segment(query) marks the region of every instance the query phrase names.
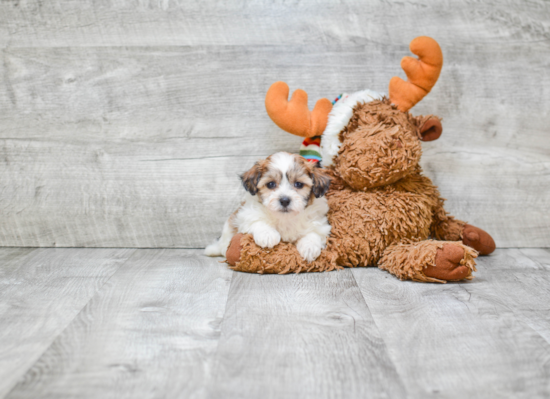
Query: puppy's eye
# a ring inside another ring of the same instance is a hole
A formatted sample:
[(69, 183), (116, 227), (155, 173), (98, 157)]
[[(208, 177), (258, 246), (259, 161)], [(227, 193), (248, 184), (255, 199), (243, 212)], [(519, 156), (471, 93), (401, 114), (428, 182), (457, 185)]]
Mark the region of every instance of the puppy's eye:
[(269, 181), (266, 185), (266, 186), (268, 189), (272, 189), (275, 188), (276, 184), (275, 182), (271, 181), (270, 183)]
[(294, 186), (299, 189), (303, 188), (304, 184), (301, 182), (296, 182), (295, 181)]

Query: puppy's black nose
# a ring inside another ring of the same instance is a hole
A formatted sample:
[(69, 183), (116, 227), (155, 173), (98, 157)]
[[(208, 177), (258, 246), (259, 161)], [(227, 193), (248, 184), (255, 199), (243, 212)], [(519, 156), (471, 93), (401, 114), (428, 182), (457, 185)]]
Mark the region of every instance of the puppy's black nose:
[(280, 202), (283, 207), (287, 207), (290, 203), (291, 202), (290, 198), (286, 197), (281, 197), (280, 200)]

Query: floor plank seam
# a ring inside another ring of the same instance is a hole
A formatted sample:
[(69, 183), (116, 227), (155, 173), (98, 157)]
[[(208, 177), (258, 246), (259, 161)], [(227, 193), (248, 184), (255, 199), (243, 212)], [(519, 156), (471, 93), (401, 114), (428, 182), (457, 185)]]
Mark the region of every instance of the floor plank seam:
[(124, 265), (129, 262), (132, 257), (137, 250), (136, 248), (132, 253), (130, 253), (125, 261), (120, 264), (120, 265), (105, 281), (94, 293), (75, 315), (63, 328), (57, 335), (53, 337), (47, 346), (36, 358), (33, 362), (21, 375), (18, 379), (14, 381), (14, 384), (11, 388), (2, 399), (8, 398), (10, 395), (27, 374), (37, 363), (51, 347), (54, 342), (61, 336), (78, 317), (90, 302), (103, 288)]
[(385, 336), (379, 326), (374, 315), (369, 306), (369, 305), (353, 272), (355, 268), (350, 268), (350, 272), (357, 287), (371, 316), (373, 322), (377, 329), (381, 339), (383, 341), (386, 353), (388, 358), (391, 362), (393, 366), (396, 371), (402, 386), (404, 387), (407, 396), (408, 398), (408, 393), (407, 386), (405, 382), (400, 373), (397, 363), (389, 350), (388, 342), (386, 341)]
[(210, 381), (214, 381), (214, 378), (217, 367), (216, 366), (218, 362), (217, 360), (219, 356), (218, 357), (219, 352), (220, 344), (222, 338), (224, 322), (225, 322), (225, 316), (227, 311), (227, 307), (229, 300), (231, 290), (234, 280), (234, 276), (238, 272), (232, 271), (228, 289), (227, 291), (227, 295), (224, 306), (223, 311), (222, 319), (219, 326), (219, 334), (215, 349), (212, 354), (212, 364), (213, 368), (209, 377)]

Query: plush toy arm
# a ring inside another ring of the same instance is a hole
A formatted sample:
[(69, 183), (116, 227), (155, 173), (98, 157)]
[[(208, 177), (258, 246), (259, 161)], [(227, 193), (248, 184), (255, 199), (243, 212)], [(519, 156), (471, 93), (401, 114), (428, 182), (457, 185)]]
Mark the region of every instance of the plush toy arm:
[(226, 254), (227, 262), (233, 270), (245, 272), (264, 274), (280, 274), (306, 272), (316, 272), (329, 271), (343, 268), (336, 263), (337, 255), (335, 252), (325, 249), (322, 250), (320, 256), (312, 262), (305, 261), (298, 251), (295, 244), (281, 242), (271, 249), (262, 248), (256, 244), (251, 234), (237, 234), (233, 238)]

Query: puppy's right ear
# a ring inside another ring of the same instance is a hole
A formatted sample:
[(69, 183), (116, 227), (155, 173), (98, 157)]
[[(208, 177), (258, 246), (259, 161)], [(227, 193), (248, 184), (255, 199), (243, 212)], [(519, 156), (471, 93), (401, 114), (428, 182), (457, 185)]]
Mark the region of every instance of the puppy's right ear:
[(311, 175), (313, 182), (312, 192), (317, 199), (325, 195), (328, 190), (330, 186), (331, 180), (330, 176), (327, 174), (325, 170), (320, 167), (319, 163), (315, 163)]
[(244, 187), (251, 195), (255, 195), (258, 191), (258, 184), (262, 175), (262, 171), (263, 169), (259, 162), (256, 163), (251, 169), (244, 173), (240, 176), (242, 183)]

